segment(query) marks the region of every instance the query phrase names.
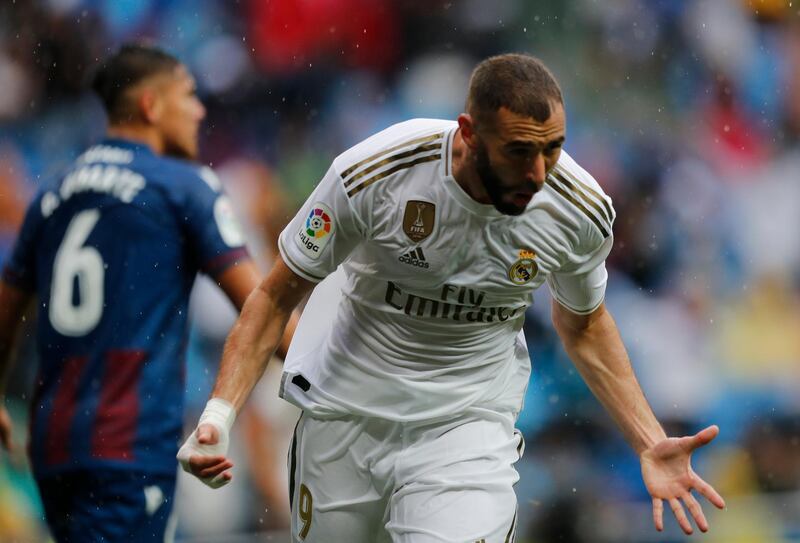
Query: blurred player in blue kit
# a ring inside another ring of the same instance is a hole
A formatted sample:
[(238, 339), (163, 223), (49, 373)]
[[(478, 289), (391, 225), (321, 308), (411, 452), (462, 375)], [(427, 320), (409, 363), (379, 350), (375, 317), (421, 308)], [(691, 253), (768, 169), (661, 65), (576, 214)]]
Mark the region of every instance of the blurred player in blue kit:
[[(198, 155), (198, 130), (206, 111), (195, 93), (195, 80), (176, 58), (150, 45), (125, 45), (98, 69), (92, 84), (109, 117), (108, 137), (79, 156), (68, 172), (50, 184), (44, 184), (31, 204), (0, 283), (0, 401), (11, 362), (12, 339), (31, 298), (38, 298), (37, 344), (41, 362), (31, 411), (30, 457), (52, 535), (60, 542), (163, 541), (172, 509), (176, 474), (175, 456), (182, 429), (188, 298), (197, 272), (211, 276), (238, 309), (258, 282), (258, 274), (245, 249), (243, 235), (213, 171), (192, 162)], [(10, 447), (11, 421), (5, 409), (0, 407), (0, 437), (5, 448)]]

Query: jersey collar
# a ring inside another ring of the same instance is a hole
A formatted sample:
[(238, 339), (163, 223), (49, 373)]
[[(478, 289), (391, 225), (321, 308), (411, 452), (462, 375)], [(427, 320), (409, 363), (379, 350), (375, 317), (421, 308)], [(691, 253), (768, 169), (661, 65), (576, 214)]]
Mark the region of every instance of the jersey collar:
[(104, 145), (126, 149), (140, 153), (154, 154), (153, 150), (147, 145), (141, 142), (123, 138), (113, 137), (105, 137), (98, 145)]

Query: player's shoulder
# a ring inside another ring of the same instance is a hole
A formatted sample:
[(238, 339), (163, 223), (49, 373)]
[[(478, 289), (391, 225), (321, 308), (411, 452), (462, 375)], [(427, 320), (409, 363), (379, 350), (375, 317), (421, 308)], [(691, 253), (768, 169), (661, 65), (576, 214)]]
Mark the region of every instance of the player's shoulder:
[(179, 208), (198, 205), (205, 206), (210, 206), (224, 193), (222, 183), (212, 168), (189, 160), (171, 157), (155, 156), (149, 162), (146, 168), (140, 170), (145, 176), (149, 184), (154, 190), (149, 193), (153, 197), (162, 198)]
[(555, 167), (548, 173), (544, 191), (551, 201), (556, 203), (557, 207), (566, 218), (583, 223), (589, 224), (605, 238), (611, 236), (615, 213), (611, 199), (605, 192), (597, 180), (576, 162), (566, 151), (562, 151), (560, 158)]
[(411, 119), (391, 126), (373, 135), (350, 148), (334, 159), (333, 167), (343, 180), (367, 168), (379, 168), (392, 162), (407, 163), (430, 156), (439, 159), (447, 134), (458, 126), (455, 121), (435, 119)]
[(176, 189), (195, 189), (199, 187), (207, 187), (216, 192), (220, 192), (222, 187), (221, 182), (213, 170), (209, 167), (189, 160), (171, 157), (155, 156), (151, 165), (153, 179), (166, 184)]

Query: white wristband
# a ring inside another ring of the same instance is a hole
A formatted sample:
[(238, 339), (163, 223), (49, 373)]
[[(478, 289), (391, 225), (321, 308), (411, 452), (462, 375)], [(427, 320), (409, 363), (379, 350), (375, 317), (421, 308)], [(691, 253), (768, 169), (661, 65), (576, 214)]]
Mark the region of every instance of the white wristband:
[(229, 481), (222, 472), (212, 477), (201, 477), (193, 472), (190, 459), (194, 456), (208, 457), (213, 456), (226, 456), (229, 443), (229, 434), (237, 413), (232, 404), (220, 398), (213, 398), (208, 401), (197, 426), (208, 424), (216, 428), (218, 432), (217, 441), (213, 444), (201, 444), (198, 440), (198, 429), (193, 431), (178, 451), (177, 458), (185, 471), (196, 476), (205, 484), (213, 488), (218, 488), (227, 484)]
[(211, 398), (207, 403), (205, 408), (199, 419), (198, 426), (205, 423), (211, 424), (220, 429), (224, 430), (225, 434), (229, 434), (236, 417), (236, 412), (233, 405), (229, 402), (220, 398)]

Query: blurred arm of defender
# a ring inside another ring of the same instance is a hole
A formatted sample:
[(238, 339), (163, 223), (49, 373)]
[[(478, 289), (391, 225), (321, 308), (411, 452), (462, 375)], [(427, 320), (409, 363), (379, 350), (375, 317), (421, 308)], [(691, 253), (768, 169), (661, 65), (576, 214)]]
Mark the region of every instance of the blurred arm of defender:
[(279, 256), (271, 271), (255, 290), (248, 296), (240, 315), (227, 338), (219, 371), (211, 397), (196, 429), (177, 453), (183, 469), (199, 478), (208, 485), (217, 488), (232, 480), (230, 469), (233, 465), (226, 457), (229, 431), (237, 413), (239, 412), (266, 368), (272, 356), (284, 341), (285, 331), (295, 308), (316, 284), (297, 276)]
[(663, 530), (663, 500), (667, 500), (681, 527), (688, 535), (693, 531), (680, 501), (685, 504), (701, 531), (708, 531), (708, 525), (700, 505), (690, 492), (694, 489), (719, 508), (724, 508), (725, 504), (721, 496), (692, 470), (690, 459), (692, 451), (709, 443), (720, 432), (716, 426), (709, 427), (692, 436), (668, 438), (655, 416), (639, 385), (614, 320), (603, 304), (589, 314), (583, 315), (572, 312), (554, 299), (552, 307), (552, 320), (568, 355), (593, 393), (615, 421), (640, 459), (644, 481), (653, 503), (653, 519), (657, 530)]
[(11, 419), (4, 405), (7, 382), (11, 369), (15, 339), (24, 315), (29, 304), (33, 297), (31, 293), (17, 288), (0, 279), (0, 445), (11, 453), (11, 438), (12, 426)]

